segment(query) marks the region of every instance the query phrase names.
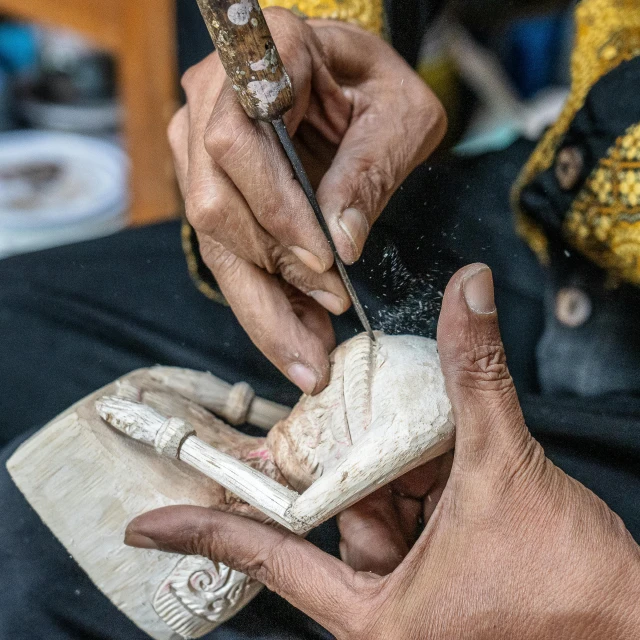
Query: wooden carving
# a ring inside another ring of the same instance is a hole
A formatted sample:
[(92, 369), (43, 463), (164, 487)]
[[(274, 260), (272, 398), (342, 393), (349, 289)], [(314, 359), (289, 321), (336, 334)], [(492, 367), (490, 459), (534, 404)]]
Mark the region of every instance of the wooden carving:
[[(12, 476), (34, 508), (97, 585), (134, 622), (157, 640), (200, 637), (232, 616), (258, 593), (261, 585), (219, 563), (198, 557), (186, 557), (124, 547), (121, 539), (128, 520), (145, 511), (170, 504), (196, 504), (250, 516), (302, 534), (392, 479), (448, 450), (453, 444), (454, 426), (434, 341), (417, 337), (380, 335), (375, 343), (363, 334), (338, 347), (332, 355), (331, 384), (316, 397), (303, 396), (292, 411), (256, 397), (247, 384), (229, 385), (208, 374), (165, 367), (136, 371), (79, 402), (22, 446), (7, 463)], [(234, 430), (217, 416), (235, 424), (249, 422), (270, 430), (266, 437), (252, 438)]]
[(177, 633), (186, 638), (197, 638), (209, 632), (234, 615), (261, 590), (262, 585), (242, 574), (229, 568), (224, 565), (199, 556), (187, 556), (180, 559), (172, 572), (160, 586), (153, 600), (153, 608), (160, 618)]

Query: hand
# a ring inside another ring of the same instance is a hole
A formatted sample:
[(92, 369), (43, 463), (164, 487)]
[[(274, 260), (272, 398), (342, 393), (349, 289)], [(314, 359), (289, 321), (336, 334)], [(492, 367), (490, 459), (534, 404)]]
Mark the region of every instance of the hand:
[[(327, 385), (329, 372), (328, 354), (334, 346), (333, 330), (326, 310), (341, 315), (351, 303), (336, 270), (331, 268), (334, 258), (270, 125), (250, 120), (243, 111), (216, 54), (211, 55), (186, 73), (182, 81), (188, 102), (173, 118), (169, 131), (179, 183), (185, 199), (187, 217), (197, 233), (203, 258), (243, 327), (261, 351), (305, 393), (317, 393)], [(295, 103), (284, 119), (317, 191), (317, 195), (340, 255), (348, 265), (358, 260), (370, 228), (393, 193), (414, 167), (425, 160), (441, 139), (446, 126), (443, 108), (425, 84), (385, 42), (357, 27), (332, 21), (303, 21), (282, 8), (264, 11), (294, 88)]]
[[(526, 428), (506, 362), (499, 333), (490, 270), (476, 264), (457, 273), (447, 287), (439, 323), (438, 340), (443, 370), (457, 425), (456, 448), (449, 479), (422, 535), (394, 572), (385, 577), (356, 571), (296, 536), (239, 517), (195, 507), (171, 507), (146, 514), (129, 523), (127, 543), (176, 552), (209, 556), (258, 579), (341, 638), (392, 639), (428, 638), (432, 640), (456, 638), (503, 640), (635, 639), (640, 623), (640, 551), (621, 522), (595, 495), (553, 465)], [(344, 540), (350, 558), (352, 540)]]

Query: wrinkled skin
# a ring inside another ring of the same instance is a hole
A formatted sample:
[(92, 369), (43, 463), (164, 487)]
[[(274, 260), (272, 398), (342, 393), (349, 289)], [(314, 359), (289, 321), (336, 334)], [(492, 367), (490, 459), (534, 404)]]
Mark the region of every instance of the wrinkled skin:
[[(342, 314), (351, 303), (335, 268), (331, 252), (270, 124), (248, 120), (215, 53), (187, 71), (182, 81), (188, 103), (172, 118), (169, 133), (178, 179), (185, 200), (187, 217), (197, 234), (202, 256), (237, 317), (258, 348), (305, 393), (319, 393), (329, 380), (329, 353), (336, 344), (328, 313)], [(317, 196), (341, 257), (349, 265), (358, 259), (370, 229), (394, 191), (417, 165), (426, 159), (440, 141), (447, 126), (443, 108), (429, 88), (387, 43), (355, 26), (331, 21), (303, 21), (287, 10), (275, 8), (264, 12), (293, 84), (296, 102), (284, 119), (317, 191)]]
[[(640, 625), (640, 550), (618, 517), (592, 493), (552, 464), (526, 427), (507, 366), (499, 332), (490, 271), (482, 265), (472, 265), (455, 275), (446, 290), (438, 330), (438, 344), (448, 394), (452, 403), (457, 432), (455, 456), (417, 470), (344, 512), (339, 519), (344, 562), (329, 556), (306, 541), (244, 518), (195, 507), (170, 507), (145, 514), (130, 522), (125, 541), (134, 546), (209, 556), (258, 579), (323, 625), (338, 638), (387, 639), (464, 639), (518, 640), (636, 639)], [(427, 520), (425, 529), (407, 553), (423, 518)]]

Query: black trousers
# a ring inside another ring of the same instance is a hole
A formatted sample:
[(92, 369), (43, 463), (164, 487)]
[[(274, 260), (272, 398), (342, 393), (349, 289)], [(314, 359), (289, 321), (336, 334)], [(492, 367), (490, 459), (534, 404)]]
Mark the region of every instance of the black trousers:
[[(0, 261), (0, 563), (0, 640), (131, 640), (146, 637), (98, 591), (34, 513), (8, 477), (4, 464), (20, 442), (78, 399), (131, 370), (159, 363), (210, 371), (229, 381), (247, 380), (261, 395), (285, 403), (294, 403), (299, 393), (257, 352), (235, 320), (231, 310), (205, 298), (191, 285), (180, 246), (177, 222), (127, 231), (107, 238)], [(523, 142), (502, 153), (475, 160), (419, 168), (393, 200), (380, 221), (361, 264), (353, 272), (355, 283), (368, 303), (374, 325), (433, 334), (438, 310), (438, 294), (457, 266), (481, 259), (494, 269), (496, 296), (507, 354), (529, 426), (554, 461), (601, 496), (621, 516), (636, 538), (640, 540), (640, 401), (632, 394), (586, 398), (542, 395), (538, 384), (536, 346), (546, 327), (544, 298), (555, 285), (514, 235), (508, 205), (508, 188), (531, 148)], [(327, 633), (266, 589), (252, 604), (209, 637), (218, 639), (263, 638), (325, 638)], [(311, 533), (310, 540), (336, 555), (338, 534), (331, 522)], [(335, 323), (340, 340), (359, 330), (355, 317), (349, 314)], [(423, 287), (423, 318), (416, 319), (416, 290)], [(559, 342), (584, 338), (558, 334)]]

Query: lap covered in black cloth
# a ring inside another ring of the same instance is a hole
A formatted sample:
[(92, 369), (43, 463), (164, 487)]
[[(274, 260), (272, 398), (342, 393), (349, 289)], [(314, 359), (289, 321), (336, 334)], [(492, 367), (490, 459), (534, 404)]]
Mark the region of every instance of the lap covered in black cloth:
[[(260, 395), (291, 405), (300, 395), (255, 348), (239, 326), (230, 309), (204, 298), (190, 283), (180, 246), (177, 222), (123, 232), (112, 237), (0, 261), (0, 384), (0, 439), (5, 443), (0, 464), (0, 582), (5, 586), (0, 611), (0, 637), (18, 640), (134, 639), (146, 637), (98, 591), (33, 512), (8, 477), (4, 464), (20, 441), (82, 397), (131, 370), (158, 363), (207, 370), (231, 382), (247, 380)], [(541, 397), (536, 381), (535, 348), (544, 329), (546, 281), (532, 256), (513, 234), (508, 203), (509, 187), (531, 146), (520, 143), (507, 152), (434, 168), (421, 166), (392, 201), (379, 224), (361, 264), (352, 273), (375, 324), (393, 317), (421, 332), (434, 335), (438, 296), (455, 268), (480, 259), (493, 268), (502, 331), (510, 367), (523, 402), (527, 423), (555, 462), (602, 497), (623, 519), (636, 538), (640, 540), (640, 510), (636, 496), (640, 494), (640, 400), (629, 395), (594, 399)], [(279, 598), (265, 591), (233, 620), (211, 634), (210, 638), (324, 638), (328, 634)], [(329, 552), (337, 553), (337, 534), (332, 522), (312, 532), (310, 539)], [(351, 312), (335, 323), (339, 339), (345, 339), (359, 329)], [(416, 301), (414, 288), (428, 284), (426, 299)], [(430, 317), (415, 323), (414, 303)], [(401, 282), (394, 282), (399, 267), (406, 270)], [(389, 255), (397, 271), (389, 273)]]
[[(177, 222), (123, 232), (107, 238), (0, 261), (0, 382), (5, 390), (0, 399), (0, 437), (5, 443), (0, 459), (0, 582), (4, 585), (0, 611), (0, 640), (141, 640), (147, 637), (100, 593), (30, 507), (8, 476), (5, 463), (22, 440), (79, 399), (131, 370), (159, 363), (209, 371), (231, 382), (246, 380), (259, 394), (289, 405), (296, 401), (300, 393), (254, 348), (229, 308), (209, 300), (197, 291), (189, 279), (180, 245), (180, 230)], [(252, 604), (208, 637), (224, 640), (252, 637), (267, 640), (330, 638), (322, 628), (266, 589)], [(337, 555), (337, 531), (331, 522), (311, 533), (310, 539)]]

